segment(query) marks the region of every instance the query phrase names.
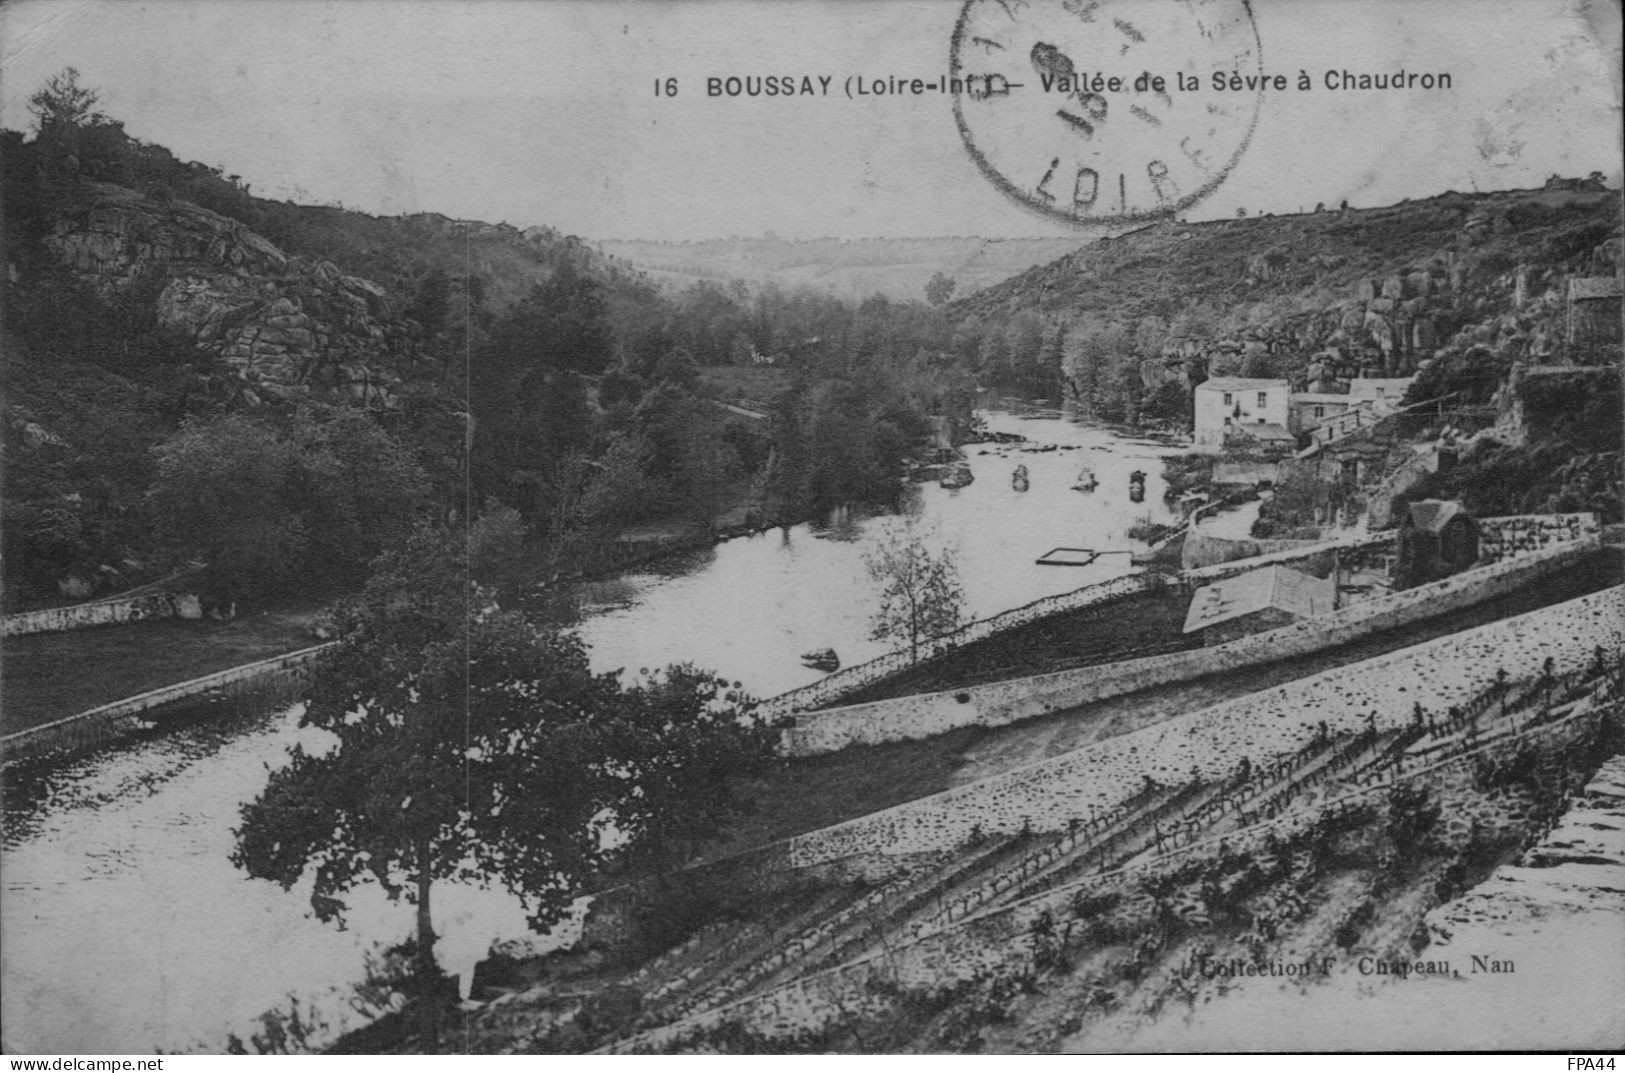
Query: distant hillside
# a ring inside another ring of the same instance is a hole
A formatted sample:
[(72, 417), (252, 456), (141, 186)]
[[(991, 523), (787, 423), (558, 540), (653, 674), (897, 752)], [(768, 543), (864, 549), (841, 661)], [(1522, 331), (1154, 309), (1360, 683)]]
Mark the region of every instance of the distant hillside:
[(1162, 374), (1149, 366), (1201, 366), (1204, 374), (1305, 377), (1316, 354), (1348, 367), (1346, 374), (1407, 376), (1430, 358), (1492, 340), (1504, 354), (1545, 359), (1558, 348), (1568, 279), (1616, 274), (1620, 260), (1620, 194), (1585, 182), (1559, 181), (1546, 190), (1446, 195), (1388, 207), (1190, 224), (1167, 222), (1098, 242), (952, 304), (963, 331), (980, 338), (983, 364), (1022, 379), (1119, 394), (1134, 384), (1107, 383), (1131, 366), (1143, 389), (1155, 391)]
[[(1251, 305), (1287, 297), (1305, 309), (1317, 302), (1344, 306), (1356, 301), (1359, 284), (1403, 272), (1425, 271), (1462, 277), (1498, 276), (1518, 263), (1566, 265), (1618, 233), (1620, 193), (1601, 189), (1556, 189), (1475, 194), (1451, 193), (1394, 206), (1189, 224), (1168, 222), (1090, 244), (1063, 258), (1034, 268), (961, 301), (963, 312), (986, 316), (1033, 310), (1045, 315), (1107, 314), (1119, 319), (1173, 315), (1199, 304), (1231, 307), (1233, 323), (1261, 320)], [(1599, 270), (1607, 270), (1617, 256), (1617, 244), (1599, 260)]]
[(696, 279), (739, 280), (757, 284), (773, 282), (786, 289), (806, 285), (844, 297), (863, 298), (878, 292), (894, 300), (922, 299), (926, 283), (939, 271), (956, 280), (956, 295), (967, 295), (1079, 249), (1081, 238), (1032, 239), (987, 239), (975, 237), (788, 241), (770, 237), (674, 243), (635, 241), (607, 241), (596, 244), (602, 252), (649, 273), (652, 278), (684, 285)]
[[(1425, 483), (1426, 493), (1460, 499), (1481, 513), (1594, 509), (1610, 520), (1620, 517), (1619, 275), (1622, 261), (1621, 199), (1597, 178), (1554, 179), (1540, 190), (1444, 195), (1387, 207), (1190, 224), (1164, 223), (1091, 245), (952, 304), (955, 348), (983, 383), (1072, 398), (1084, 412), (1106, 420), (1159, 423), (1189, 429), (1193, 386), (1211, 376), (1283, 378), (1299, 391), (1342, 392), (1352, 377), (1415, 377), (1408, 401), (1437, 403), (1408, 422), (1415, 437), (1485, 433), (1451, 473)], [(1528, 377), (1515, 370), (1574, 369), (1574, 373)], [(1576, 316), (1598, 329), (1570, 335)], [(1570, 293), (1596, 296), (1573, 306)]]

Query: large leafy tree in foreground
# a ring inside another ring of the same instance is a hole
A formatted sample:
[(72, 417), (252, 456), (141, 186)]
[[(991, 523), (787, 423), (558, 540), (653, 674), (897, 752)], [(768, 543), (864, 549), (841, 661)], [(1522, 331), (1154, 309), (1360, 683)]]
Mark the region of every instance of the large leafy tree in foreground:
[[(769, 737), (714, 692), (709, 679), (686, 670), (627, 691), (614, 674), (593, 674), (579, 640), (497, 608), (468, 576), (468, 544), (458, 537), (423, 530), (400, 551), (382, 556), (366, 590), (350, 611), (342, 642), (319, 664), (302, 724), (326, 730), (336, 741), (325, 753), (296, 748), (257, 800), (244, 807), (233, 861), (253, 875), (290, 887), (308, 872), (314, 875), (313, 906), (325, 920), (343, 913), (342, 894), (369, 879), (416, 905), (418, 967), (427, 979), (434, 970), (430, 900), (434, 882), (453, 879), (505, 887), (524, 901), (532, 926), (544, 928), (564, 917), (583, 879), (614, 853), (661, 834), (694, 835), (694, 829), (671, 819), (681, 815), (715, 824), (734, 803), (725, 776), (748, 773), (768, 757)], [(739, 770), (719, 771), (711, 754), (727, 757)], [(620, 839), (602, 837), (612, 825)]]

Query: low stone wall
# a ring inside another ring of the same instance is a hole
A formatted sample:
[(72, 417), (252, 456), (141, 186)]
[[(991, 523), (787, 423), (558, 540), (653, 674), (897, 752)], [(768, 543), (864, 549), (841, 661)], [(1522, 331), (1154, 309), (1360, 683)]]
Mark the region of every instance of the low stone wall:
[(6, 763), (104, 738), (118, 731), (140, 715), (165, 706), (230, 688), (256, 687), (282, 676), (301, 674), (310, 663), (335, 642), (329, 642), (146, 692), (45, 724), (17, 731), (0, 738), (0, 747)]
[(1375, 549), (1392, 546), (1395, 542), (1395, 533), (1387, 532), (1315, 543), (1300, 548), (1280, 550), (1249, 559), (1230, 561), (1184, 571), (1179, 578), (1181, 583), (1190, 593), (1203, 586), (1266, 566), (1277, 565), (1294, 566), (1314, 573), (1323, 561), (1328, 569), (1334, 552), (1360, 551), (1368, 553)]
[[(1143, 574), (1132, 574), (1039, 600), (973, 623), (919, 646), (922, 661), (1040, 619), (1159, 589), (1167, 583), (1158, 576)], [(905, 649), (833, 673), (816, 682), (768, 699), (758, 706), (757, 713), (770, 720), (823, 706), (915, 665), (909, 651)]]
[(1577, 513), (1491, 517), (1480, 519), (1479, 562), (1496, 562), (1541, 551), (1555, 545), (1597, 537), (1602, 531), (1595, 513)]
[(1243, 757), (1258, 765), (1308, 744), (1323, 720), (1332, 733), (1401, 728), (1411, 720), (1414, 704), (1439, 711), (1494, 683), (1498, 669), (1530, 674), (1550, 656), (1559, 674), (1588, 665), (1598, 647), (1611, 653), (1625, 647), (1625, 587), (1614, 588), (1190, 713), (974, 783), (792, 839), (787, 849), (791, 865), (801, 867), (864, 853), (909, 853), (949, 850), (965, 843), (975, 831), (985, 834), (1064, 830), (1069, 820), (1118, 807), (1150, 778), (1168, 784), (1196, 775), (1209, 780), (1232, 774)]
[(895, 698), (800, 715), (784, 736), (784, 750), (794, 756), (815, 755), (853, 745), (923, 738), (965, 725), (997, 726), (1159, 686), (1321, 650), (1494, 598), (1564, 567), (1598, 549), (1596, 538), (1575, 542), (1348, 607), (1320, 616), (1220, 645), (948, 691)]
[(88, 603), (7, 615), (0, 619), (0, 636), (13, 636), (44, 632), (51, 632), (171, 617), (176, 614), (175, 595), (168, 593), (148, 593), (138, 596), (115, 598)]
[(1187, 537), (1182, 549), (1181, 566), (1187, 570), (1203, 568), (1232, 561), (1285, 552), (1302, 551), (1318, 545), (1317, 541), (1218, 537), (1192, 531)]

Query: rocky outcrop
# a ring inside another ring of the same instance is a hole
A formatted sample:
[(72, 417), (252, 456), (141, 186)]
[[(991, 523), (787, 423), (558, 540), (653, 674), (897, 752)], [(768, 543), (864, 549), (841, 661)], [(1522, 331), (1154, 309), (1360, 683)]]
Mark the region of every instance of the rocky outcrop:
[(413, 332), (380, 285), (343, 272), (330, 262), (291, 257), (237, 221), (181, 200), (148, 198), (126, 188), (90, 182), (77, 203), (59, 214), (46, 238), (46, 245), (80, 281), (105, 300), (151, 298), (159, 325), (182, 332), (240, 382), (240, 394), (249, 404), (304, 395), (385, 408), (393, 406), (400, 382), (389, 368), (413, 347)]

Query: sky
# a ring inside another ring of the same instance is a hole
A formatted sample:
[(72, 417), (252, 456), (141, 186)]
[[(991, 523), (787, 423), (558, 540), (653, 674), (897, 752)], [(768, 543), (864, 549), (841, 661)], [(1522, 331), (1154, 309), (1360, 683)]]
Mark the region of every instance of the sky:
[[(775, 233), (782, 237), (1071, 236), (1077, 227), (1025, 207), (998, 190), (970, 159), (946, 94), (846, 98), (848, 76), (935, 79), (945, 70), (960, 3), (926, 0), (557, 0), (16, 0), (0, 8), (0, 123), (28, 130), (27, 96), (70, 64), (132, 135), (244, 177), (256, 194), (392, 214), (420, 212), (556, 228), (593, 239), (679, 240)], [(1192, 219), (1299, 210), (1319, 202), (1374, 206), (1443, 192), (1539, 186), (1549, 175), (1601, 172), (1616, 186), (1621, 172), (1619, 11), (1613, 0), (1252, 0), (1263, 73), (1309, 74), (1314, 89), (1264, 92), (1250, 138), (1230, 174), (1185, 214)], [(736, 99), (706, 95), (707, 78), (770, 74), (831, 78), (829, 95)], [(1331, 91), (1321, 84), (1325, 70), (1386, 71), (1450, 72), (1450, 91)], [(1106, 0), (1120, 16), (1174, 0)], [(1242, 0), (1190, 0), (1202, 10), (1239, 9)], [(677, 79), (677, 96), (656, 95), (665, 78)]]

